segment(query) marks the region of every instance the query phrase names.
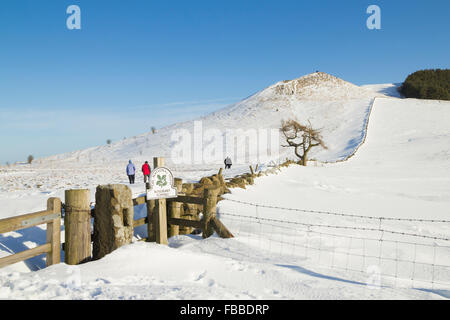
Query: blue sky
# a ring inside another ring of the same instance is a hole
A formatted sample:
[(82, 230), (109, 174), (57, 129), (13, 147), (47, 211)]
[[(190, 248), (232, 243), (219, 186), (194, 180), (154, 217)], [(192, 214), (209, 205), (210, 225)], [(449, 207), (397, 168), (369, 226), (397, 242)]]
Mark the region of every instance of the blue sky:
[[(39, 1), (1, 0), (0, 8), (0, 163), (22, 161), (30, 154), (39, 157), (105, 144), (107, 139), (117, 140), (149, 131), (151, 126), (160, 127), (179, 121), (191, 119), (222, 107), (246, 97), (280, 80), (291, 79), (319, 70), (335, 75), (356, 84), (402, 82), (408, 74), (423, 68), (448, 68), (450, 60), (450, 2), (446, 0), (420, 1), (372, 1), (230, 0), (153, 1), (149, 0), (43, 0)], [(366, 28), (367, 6), (375, 4), (381, 8), (381, 30), (370, 30)], [(67, 30), (67, 7), (73, 3), (81, 8), (81, 30)]]

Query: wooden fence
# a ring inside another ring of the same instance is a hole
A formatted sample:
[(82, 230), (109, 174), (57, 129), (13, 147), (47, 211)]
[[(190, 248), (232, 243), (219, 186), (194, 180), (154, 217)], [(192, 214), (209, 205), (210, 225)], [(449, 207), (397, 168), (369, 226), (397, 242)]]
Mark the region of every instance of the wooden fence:
[[(182, 233), (180, 229), (184, 228), (201, 230), (203, 238), (209, 237), (215, 232), (222, 238), (232, 238), (233, 234), (228, 230), (216, 216), (216, 204), (224, 193), (229, 192), (228, 188), (240, 187), (245, 189), (245, 185), (252, 184), (255, 177), (272, 173), (278, 168), (270, 169), (265, 172), (254, 170), (250, 165), (250, 173), (231, 178), (226, 182), (222, 175), (222, 167), (216, 175), (202, 178), (199, 183), (191, 183), (183, 184), (181, 179), (175, 178), (175, 185), (179, 190), (177, 198), (164, 199), (164, 206), (158, 205), (157, 200), (147, 200), (145, 195), (132, 199), (134, 206), (147, 204), (147, 216), (133, 221), (133, 228), (147, 224), (148, 234), (146, 241), (167, 244), (167, 238), (186, 233)], [(15, 217), (0, 220), (0, 233), (10, 232), (47, 223), (47, 241), (44, 245), (5, 257), (0, 259), (0, 267), (2, 267), (46, 253), (46, 266), (59, 263), (61, 246), (65, 253), (65, 264), (77, 264), (90, 261), (92, 249), (91, 218), (95, 218), (95, 208), (91, 209), (89, 195), (89, 190), (66, 190), (65, 195), (66, 204), (62, 204), (59, 198), (49, 198), (47, 204), (47, 210)], [(195, 218), (187, 219), (182, 216), (183, 207), (187, 208), (190, 215), (194, 211), (203, 213), (202, 219)], [(65, 243), (61, 244), (61, 208), (64, 208)], [(155, 167), (162, 165), (161, 158), (155, 158)], [(282, 166), (292, 163), (288, 161)]]
[[(216, 206), (218, 197), (220, 197), (220, 187), (212, 186), (204, 189), (203, 197), (191, 196), (180, 193), (177, 198), (167, 199), (167, 224), (170, 229), (168, 233), (170, 237), (178, 235), (179, 233), (177, 226), (188, 227), (196, 229), (200, 229), (204, 238), (211, 236), (214, 230), (222, 238), (229, 238), (233, 237), (232, 233), (216, 218)], [(152, 208), (155, 204), (148, 203), (154, 200), (147, 201), (145, 195), (132, 200), (135, 206), (147, 203), (147, 217), (142, 218), (135, 220), (133, 226), (136, 227), (144, 225), (149, 223), (149, 220), (152, 225), (155, 218)], [(180, 212), (181, 208), (180, 204), (190, 204), (197, 205), (202, 207), (203, 216), (202, 220), (192, 220), (180, 218)], [(147, 241), (154, 241), (158, 242), (150, 225), (148, 228), (149, 232)]]
[(46, 254), (46, 265), (48, 266), (60, 263), (61, 229), (61, 202), (59, 198), (49, 198), (47, 202), (47, 210), (4, 219), (0, 219), (0, 233), (5, 233), (28, 228), (43, 224), (47, 224), (46, 239), (46, 244), (5, 257), (0, 258), (0, 268), (43, 254)]
[[(232, 238), (233, 234), (228, 230), (216, 216), (216, 205), (222, 194), (229, 192), (228, 188), (245, 188), (246, 185), (253, 184), (254, 178), (269, 174), (277, 173), (280, 167), (288, 166), (296, 162), (288, 160), (275, 168), (257, 172), (258, 166), (254, 169), (250, 165), (250, 173), (240, 175), (225, 181), (222, 175), (222, 167), (216, 175), (202, 178), (199, 183), (183, 184), (181, 179), (175, 178), (175, 184), (179, 190), (177, 198), (166, 199), (168, 204), (159, 209), (156, 200), (148, 200), (143, 196), (132, 199), (134, 206), (147, 204), (147, 216), (133, 221), (133, 228), (147, 224), (148, 235), (147, 242), (167, 243), (167, 238), (181, 234), (180, 227), (197, 229), (201, 230), (203, 238), (207, 238), (215, 232), (222, 238)], [(63, 206), (65, 213), (64, 225), (66, 243), (61, 244), (65, 254), (65, 264), (77, 264), (90, 261), (92, 248), (91, 219), (95, 217), (95, 209), (91, 209), (89, 195), (89, 190), (66, 190), (65, 195), (66, 203), (62, 204), (59, 198), (50, 198), (47, 202), (47, 210), (10, 218), (0, 219), (0, 233), (4, 233), (28, 228), (46, 223), (47, 227), (46, 244), (15, 254), (0, 259), (0, 268), (18, 262), (23, 261), (38, 255), (46, 254), (46, 262), (47, 266), (60, 263), (61, 237), (61, 210)], [(189, 219), (183, 218), (181, 212), (183, 206), (203, 213), (202, 219)], [(155, 158), (154, 167), (163, 165), (162, 158)]]

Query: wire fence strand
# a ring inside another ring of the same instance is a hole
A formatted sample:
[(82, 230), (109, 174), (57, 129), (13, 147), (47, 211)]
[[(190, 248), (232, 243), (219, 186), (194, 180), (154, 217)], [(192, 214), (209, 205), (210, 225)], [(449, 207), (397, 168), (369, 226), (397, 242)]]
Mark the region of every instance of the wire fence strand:
[[(226, 200), (254, 207), (254, 212), (246, 212), (240, 208), (223, 210), (219, 207), (219, 217), (230, 223), (234, 221), (239, 224), (236, 236), (244, 236), (249, 247), (256, 246), (269, 252), (271, 257), (279, 259), (290, 259), (311, 263), (316, 267), (323, 267), (339, 270), (345, 273), (355, 273), (367, 276), (370, 266), (377, 266), (380, 270), (379, 275), (390, 282), (393, 287), (414, 287), (418, 286), (434, 290), (437, 286), (446, 288), (450, 288), (450, 264), (447, 264), (450, 257), (450, 238), (443, 234), (435, 235), (430, 233), (422, 234), (400, 230), (384, 223), (390, 221), (415, 222), (414, 227), (421, 223), (449, 223), (449, 220), (379, 217), (374, 217), (350, 214), (279, 207), (227, 199)], [(266, 217), (262, 208), (268, 208), (276, 211), (295, 211), (308, 213), (327, 214), (352, 218), (362, 218), (376, 221), (376, 226), (335, 224), (311, 221), (306, 221), (308, 216), (298, 214), (295, 219), (273, 218), (274, 212), (270, 212), (272, 216)], [(251, 237), (258, 237), (252, 242)]]
[(450, 220), (436, 219), (412, 218), (399, 218), (378, 216), (374, 216), (360, 215), (345, 213), (341, 213), (329, 211), (311, 210), (310, 209), (292, 208), (284, 207), (272, 205), (266, 205), (243, 201), (226, 198), (225, 200), (228, 201), (246, 205), (253, 206), (258, 206), (262, 208), (266, 208), (275, 209), (286, 211), (293, 211), (306, 213), (321, 214), (328, 215), (341, 216), (353, 218), (367, 219), (372, 220), (400, 221), (417, 222), (440, 223), (450, 223)]

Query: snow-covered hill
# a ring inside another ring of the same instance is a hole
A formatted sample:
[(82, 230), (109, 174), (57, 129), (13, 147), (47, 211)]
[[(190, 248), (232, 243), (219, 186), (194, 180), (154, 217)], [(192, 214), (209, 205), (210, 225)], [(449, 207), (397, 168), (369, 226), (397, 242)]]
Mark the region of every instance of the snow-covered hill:
[[(139, 163), (157, 156), (164, 156), (168, 165), (173, 165), (172, 150), (177, 142), (171, 138), (175, 130), (188, 130), (194, 138), (194, 121), (201, 121), (203, 132), (212, 129), (218, 130), (225, 144), (226, 129), (236, 129), (253, 130), (274, 128), (279, 129), (282, 120), (295, 119), (306, 124), (308, 120), (315, 128), (323, 128), (323, 135), (329, 149), (312, 155), (320, 160), (326, 160), (330, 161), (342, 159), (352, 153), (356, 146), (361, 140), (365, 122), (373, 99), (384, 95), (373, 90), (360, 87), (325, 73), (318, 72), (293, 80), (281, 81), (233, 105), (195, 120), (176, 124), (161, 129), (155, 134), (149, 133), (115, 142), (110, 145), (101, 146), (54, 156), (36, 161), (45, 167), (51, 163), (63, 166), (66, 162), (72, 166), (77, 163), (87, 164), (92, 163), (126, 163), (130, 158)], [(194, 164), (198, 168), (209, 167), (213, 165), (221, 164), (226, 155), (218, 157), (217, 161), (209, 160)], [(256, 158), (256, 154), (247, 148), (245, 164)], [(282, 149), (279, 158), (284, 158), (292, 155), (292, 150)], [(208, 141), (202, 141), (204, 147), (208, 146)], [(191, 141), (194, 153), (194, 141)], [(280, 136), (280, 143), (284, 140)]]
[[(281, 174), (258, 178), (247, 190), (235, 189), (218, 206), (218, 216), (236, 236), (232, 239), (211, 238), (204, 240), (199, 236), (182, 236), (170, 238), (169, 247), (143, 242), (137, 242), (119, 249), (100, 260), (78, 266), (60, 264), (32, 273), (19, 272), (19, 264), (0, 270), (0, 298), (67, 299), (366, 299), (429, 299), (450, 298), (450, 246), (448, 242), (450, 231), (448, 222), (424, 222), (419, 219), (450, 219), (450, 130), (450, 102), (384, 98), (376, 99), (369, 121), (367, 138), (354, 157), (344, 162), (305, 167), (297, 166), (282, 169)], [(36, 240), (36, 236), (17, 233), (1, 236), (0, 243), (8, 247), (20, 241), (21, 247)], [(307, 210), (302, 212), (242, 204), (235, 201)], [(316, 225), (343, 226), (356, 229), (321, 227)], [(353, 217), (334, 215), (329, 212), (363, 216)], [(379, 275), (379, 282), (374, 286), (372, 280)], [(43, 259), (33, 261), (43, 266)], [(275, 220), (291, 221), (286, 225)], [(399, 220), (382, 220), (380, 216)], [(395, 234), (380, 230), (388, 230), (400, 232)]]
[[(311, 157), (324, 161), (334, 161), (344, 159), (353, 153), (363, 140), (371, 106), (375, 97), (386, 97), (375, 88), (363, 88), (325, 73), (317, 72), (289, 81), (280, 81), (257, 93), (239, 102), (195, 120), (175, 124), (161, 129), (155, 134), (149, 133), (115, 142), (111, 144), (35, 160), (31, 166), (26, 164), (12, 166), (0, 172), (0, 199), (4, 204), (4, 210), (0, 213), (3, 217), (41, 209), (33, 207), (34, 199), (41, 199), (45, 204), (45, 197), (52, 195), (61, 196), (64, 190), (70, 188), (88, 188), (94, 190), (98, 184), (119, 183), (128, 183), (124, 169), (131, 158), (138, 168), (137, 184), (133, 188), (134, 192), (141, 193), (144, 187), (139, 167), (143, 162), (157, 156), (166, 157), (166, 165), (173, 170), (175, 175), (188, 181), (197, 181), (203, 176), (216, 173), (226, 155), (230, 155), (225, 151), (214, 160), (208, 159), (194, 163), (174, 163), (172, 156), (173, 150), (182, 143), (172, 139), (174, 132), (181, 130), (183, 136), (190, 134), (194, 141), (194, 126), (199, 123), (205, 136), (209, 129), (216, 131), (226, 150), (226, 135), (228, 129), (254, 133), (263, 128), (267, 138), (266, 145), (262, 139), (251, 146), (259, 145), (256, 152), (243, 142), (236, 140), (236, 149), (244, 146), (245, 158), (240, 162), (233, 158), (233, 169), (224, 171), (226, 178), (247, 171), (249, 164), (262, 166), (272, 160), (295, 158), (292, 149), (279, 147), (279, 156), (269, 154), (269, 157), (255, 157), (274, 143), (269, 137), (272, 128), (279, 136), (278, 146), (284, 142), (278, 131), (282, 120), (295, 119), (304, 123), (309, 120), (314, 127), (322, 129), (323, 137), (328, 150), (312, 150)], [(199, 154), (191, 141), (191, 160)], [(9, 200), (14, 197), (24, 199), (19, 205)], [(208, 139), (204, 137), (204, 151), (211, 146)]]

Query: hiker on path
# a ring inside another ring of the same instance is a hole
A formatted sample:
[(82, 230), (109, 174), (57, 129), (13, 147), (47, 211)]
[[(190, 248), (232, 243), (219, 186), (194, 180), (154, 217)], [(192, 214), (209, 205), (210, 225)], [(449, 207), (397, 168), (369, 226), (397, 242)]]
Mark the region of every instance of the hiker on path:
[(231, 169), (232, 162), (230, 157), (229, 159), (228, 155), (224, 161), (225, 167), (225, 169), (229, 168), (227, 169)]
[(134, 184), (135, 178), (135, 170), (136, 170), (134, 165), (130, 159), (129, 162), (126, 168), (126, 172), (128, 176), (130, 184)]
[(149, 180), (150, 173), (151, 171), (150, 167), (147, 160), (146, 162), (145, 160), (145, 162), (142, 167), (142, 171), (144, 176), (144, 183), (147, 183)]

